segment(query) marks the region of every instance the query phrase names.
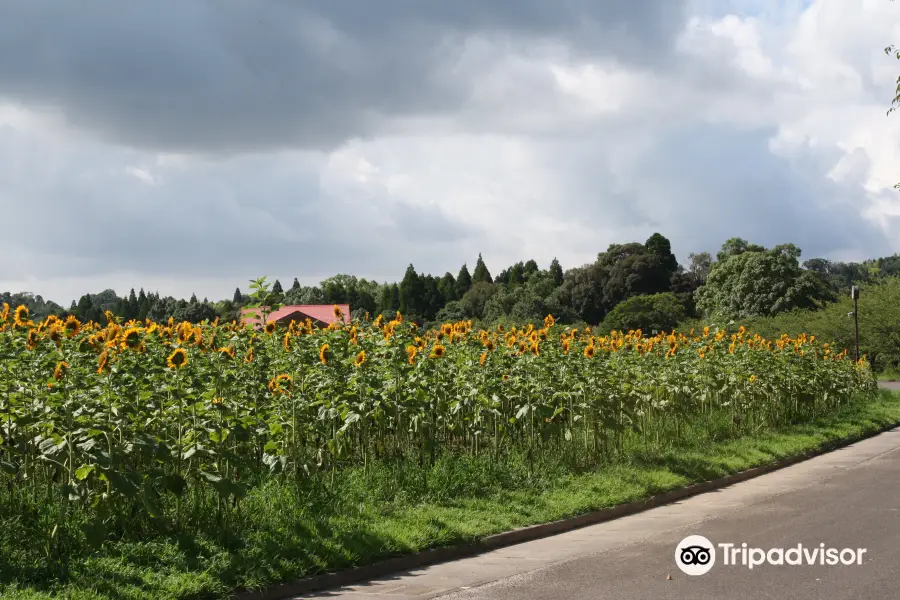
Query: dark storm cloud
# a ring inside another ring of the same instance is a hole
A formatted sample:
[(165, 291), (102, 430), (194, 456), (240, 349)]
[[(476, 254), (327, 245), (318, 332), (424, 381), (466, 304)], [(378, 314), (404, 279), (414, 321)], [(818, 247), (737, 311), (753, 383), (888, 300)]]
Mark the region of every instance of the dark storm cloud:
[(103, 0), (77, 2), (0, 0), (0, 95), (28, 104), (53, 106), (61, 109), (71, 124), (116, 143), (158, 149), (219, 152), (258, 150), (280, 147), (329, 148), (350, 138), (380, 133), (392, 118), (455, 112), (469, 101), (478, 64), (459, 68), (466, 35), (493, 34), (518, 40), (527, 48), (531, 40), (552, 39), (563, 41), (577, 56), (613, 53), (623, 62), (647, 62), (663, 57), (683, 22), (682, 0), (568, 0), (434, 1), (408, 0), (303, 2), (296, 0), (279, 0), (262, 3), (246, 0), (165, 0), (137, 3)]

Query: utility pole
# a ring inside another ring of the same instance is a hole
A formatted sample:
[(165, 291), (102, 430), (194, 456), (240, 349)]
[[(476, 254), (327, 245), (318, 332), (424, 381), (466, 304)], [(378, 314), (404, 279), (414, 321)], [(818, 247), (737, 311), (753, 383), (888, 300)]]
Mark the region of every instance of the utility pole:
[(856, 361), (859, 362), (859, 333), (858, 312), (859, 286), (851, 286), (851, 297), (854, 302), (855, 339), (855, 353)]

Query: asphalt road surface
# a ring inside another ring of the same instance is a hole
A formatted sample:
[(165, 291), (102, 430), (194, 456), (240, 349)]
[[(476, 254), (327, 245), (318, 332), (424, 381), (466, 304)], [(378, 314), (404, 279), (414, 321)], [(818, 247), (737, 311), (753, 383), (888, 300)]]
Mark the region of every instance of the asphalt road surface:
[[(348, 600), (422, 600), (428, 598), (471, 600), (687, 599), (691, 600), (766, 599), (893, 600), (900, 597), (900, 428), (800, 464), (723, 489), (621, 519), (490, 552), (472, 558), (440, 564), (344, 588), (309, 595), (304, 598), (340, 598)], [(751, 569), (744, 565), (724, 564), (723, 542), (763, 550), (796, 548), (801, 543), (808, 553), (821, 548), (864, 550), (860, 565), (761, 565)], [(681, 572), (675, 558), (677, 546), (688, 535), (703, 535), (717, 548), (715, 562), (707, 574), (691, 576)]]

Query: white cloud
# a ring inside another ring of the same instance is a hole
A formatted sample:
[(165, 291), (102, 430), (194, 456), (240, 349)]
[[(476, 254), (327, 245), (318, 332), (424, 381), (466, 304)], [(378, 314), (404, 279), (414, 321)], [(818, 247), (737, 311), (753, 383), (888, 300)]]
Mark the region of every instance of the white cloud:
[[(259, 273), (308, 283), (338, 271), (381, 279), (401, 277), (408, 262), (436, 274), (455, 270), (482, 252), (492, 272), (532, 257), (544, 265), (556, 255), (566, 268), (587, 262), (611, 243), (644, 239), (656, 230), (669, 237), (680, 258), (738, 234), (766, 244), (796, 241), (810, 255), (858, 259), (900, 250), (900, 196), (891, 188), (900, 177), (900, 116), (885, 117), (900, 66), (881, 49), (900, 40), (900, 7), (882, 0), (765, 3), (740, 0), (726, 3), (694, 0), (682, 22), (671, 20), (671, 40), (627, 27), (609, 30), (599, 42), (585, 15), (558, 15), (541, 3), (520, 12), (402, 14), (404, 34), (384, 39), (359, 28), (343, 14), (306, 15), (301, 30), (279, 29), (282, 14), (267, 15), (267, 43), (254, 47), (244, 35), (229, 48), (210, 45), (202, 60), (237, 60), (207, 69), (207, 81), (186, 77), (199, 62), (178, 71), (178, 58), (190, 61), (190, 36), (177, 37), (157, 64), (160, 81), (180, 83), (179, 91), (107, 78), (125, 69), (93, 72), (75, 59), (61, 76), (35, 64), (27, 80), (14, 68), (0, 69), (0, 230), (5, 246), (0, 261), (0, 289), (28, 289), (66, 304), (84, 292), (145, 286), (165, 294), (225, 297)], [(301, 54), (296, 63), (255, 74), (249, 66), (275, 61), (282, 50)], [(191, 113), (192, 103), (205, 85), (220, 92), (219, 100)], [(183, 25), (211, 44), (220, 38), (197, 19)], [(631, 24), (627, 11), (610, 1), (599, 13)], [(0, 26), (0, 50), (20, 40)], [(144, 64), (145, 56), (122, 56), (123, 65)], [(41, 42), (63, 44), (75, 42), (61, 35)], [(96, 95), (107, 110), (97, 112), (89, 100)]]

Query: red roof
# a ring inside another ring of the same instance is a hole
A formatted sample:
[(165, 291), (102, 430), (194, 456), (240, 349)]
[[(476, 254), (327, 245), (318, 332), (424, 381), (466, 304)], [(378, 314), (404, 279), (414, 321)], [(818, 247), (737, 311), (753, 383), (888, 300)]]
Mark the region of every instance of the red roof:
[[(270, 313), (266, 317), (267, 322), (281, 320), (291, 316), (298, 320), (304, 320), (308, 318), (314, 321), (318, 321), (328, 325), (339, 320), (334, 314), (334, 305), (286, 305)], [(241, 310), (242, 322), (246, 324), (259, 323), (259, 318), (246, 316), (247, 313), (255, 312), (259, 313), (260, 309), (254, 308), (245, 308)], [(350, 323), (350, 304), (337, 304), (341, 310), (344, 323)]]

